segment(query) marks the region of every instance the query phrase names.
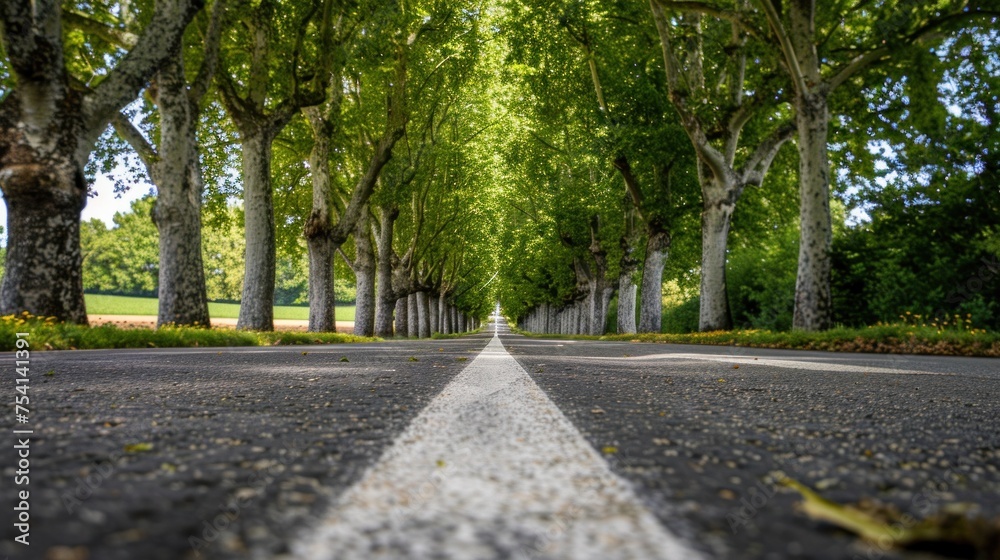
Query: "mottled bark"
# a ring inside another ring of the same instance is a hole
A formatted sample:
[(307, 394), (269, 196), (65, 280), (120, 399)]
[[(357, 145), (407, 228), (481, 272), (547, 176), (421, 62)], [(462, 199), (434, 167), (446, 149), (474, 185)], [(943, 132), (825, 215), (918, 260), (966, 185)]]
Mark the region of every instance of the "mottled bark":
[[(781, 121), (770, 134), (761, 138), (739, 167), (736, 163), (737, 154), (749, 152), (740, 148), (741, 135), (746, 125), (758, 111), (773, 112), (782, 100), (765, 87), (762, 93), (747, 95), (744, 81), (747, 58), (746, 31), (734, 23), (724, 59), (719, 61), (723, 73), (718, 88), (708, 88), (705, 81), (700, 6), (682, 6), (655, 0), (649, 1), (660, 39), (670, 101), (676, 111), (698, 157), (698, 174), (703, 200), (703, 249), (700, 330), (727, 328), (731, 325), (725, 282), (725, 255), (730, 215), (746, 185), (760, 186), (776, 153), (795, 130)], [(698, 107), (708, 101), (726, 109), (705, 113)], [(666, 11), (673, 8), (691, 11), (678, 15)]]
[(416, 292), (408, 294), (407, 299), (407, 332), (409, 337), (418, 339), (420, 330), (420, 323), (417, 296)]
[(589, 279), (589, 293), (588, 297), (590, 307), (588, 317), (588, 334), (595, 335), (604, 335), (606, 327), (608, 306), (614, 290), (613, 284), (608, 278), (607, 252), (603, 248), (599, 235), (600, 231), (600, 219), (596, 214), (592, 219), (590, 224), (591, 234), (591, 243), (589, 247), (589, 251), (594, 262), (594, 266)]
[(619, 283), (617, 309), (617, 332), (620, 334), (633, 333), (637, 333), (636, 314), (636, 299), (638, 287), (634, 282), (632, 274), (622, 274), (619, 279)]
[[(638, 289), (634, 279), (639, 263), (635, 256), (636, 246), (639, 240), (637, 221), (645, 221), (649, 218), (643, 211), (645, 196), (626, 156), (621, 155), (614, 160), (613, 165), (622, 176), (626, 192), (623, 200), (624, 234), (620, 240), (622, 255), (620, 259), (618, 287), (617, 333), (637, 333), (636, 314), (636, 298)], [(669, 200), (669, 176), (656, 184), (667, 191), (660, 198)]]
[(354, 334), (361, 336), (373, 336), (375, 332), (375, 285), (376, 263), (371, 239), (370, 224), (367, 209), (364, 210), (356, 224), (354, 235), (355, 251), (354, 271), (356, 279), (356, 304)]
[(13, 163), (9, 157), (2, 160), (3, 173), (0, 178), (8, 214), (7, 230), (8, 236), (5, 271), (0, 296), (2, 314), (14, 314), (26, 311), (36, 316), (55, 317), (59, 320), (82, 324), (87, 323), (82, 284), (82, 260), (79, 241), (80, 213), (86, 201), (86, 188), (80, 168), (69, 158), (58, 158), (54, 154), (44, 159), (32, 157), (23, 163)]
[(276, 253), (274, 212), (270, 170), (271, 166), (273, 132), (265, 127), (254, 130), (243, 130), (241, 135), (245, 229), (245, 274), (237, 329), (246, 330), (273, 331), (273, 315)]
[(87, 319), (82, 287), (82, 261), (79, 243), (79, 218), (86, 201), (86, 187), (83, 170), (95, 143), (115, 114), (135, 98), (164, 61), (176, 56), (184, 29), (202, 4), (195, 1), (157, 2), (151, 19), (133, 48), (105, 76), (93, 91), (83, 94), (71, 87), (63, 56), (61, 4), (54, 2), (29, 2), (21, 0), (0, 3), (0, 30), (8, 68), (16, 84), (0, 105), (0, 182), (8, 212), (8, 242), (5, 272), (0, 292), (0, 314), (18, 314), (23, 312), (86, 325)]
[(617, 314), (617, 332), (621, 334), (637, 332), (636, 315), (636, 298), (638, 289), (634, 279), (639, 264), (635, 256), (635, 249), (634, 236), (626, 235), (621, 240), (622, 255), (620, 259), (619, 268)]
[(304, 236), (306, 240), (309, 259), (309, 322), (308, 331), (313, 332), (336, 332), (335, 320), (334, 259), (336, 247), (331, 237), (331, 192), (329, 162), (330, 154), (330, 139), (334, 129), (318, 107), (311, 107), (303, 110), (312, 129), (313, 135), (313, 146), (309, 160), (312, 188), (312, 209), (304, 227)]
[[(376, 336), (389, 337), (393, 336), (393, 315), (397, 297), (393, 289), (393, 261), (394, 255), (392, 246), (394, 225), (399, 213), (396, 207), (380, 207), (379, 212), (380, 224), (378, 232), (378, 241), (377, 245), (378, 255), (376, 298), (377, 302), (375, 324), (375, 330)], [(401, 334), (406, 335), (405, 330)]]
[(699, 331), (731, 330), (732, 326), (731, 316), (726, 287), (726, 263), (728, 236), (734, 204), (724, 200), (706, 200), (702, 215), (702, 250)]
[(450, 320), (450, 316), (446, 299), (446, 294), (442, 291), (439, 295), (438, 303), (440, 319), (440, 332), (443, 334), (452, 334), (452, 328)]
[(210, 326), (201, 242), (201, 203), (204, 187), (197, 138), (197, 131), (201, 102), (207, 93), (216, 69), (226, 1), (216, 0), (213, 5), (209, 25), (205, 35), (200, 66), (192, 83), (187, 81), (183, 54), (178, 50), (175, 57), (165, 63), (158, 75), (156, 93), (157, 106), (160, 117), (160, 143), (158, 157), (150, 174), (157, 189), (157, 199), (153, 215), (159, 234), (159, 299), (158, 327), (166, 324)]
[(667, 232), (654, 230), (649, 233), (643, 267), (643, 273), (640, 297), (640, 317), (639, 332), (646, 333), (660, 333), (662, 328), (662, 277), (664, 265), (670, 246), (670, 237)]
[(441, 332), (440, 317), (440, 311), (437, 298), (432, 294), (430, 294), (428, 303), (429, 321), (429, 336), (436, 332)]
[(396, 299), (394, 310), (395, 332), (396, 336), (407, 337), (409, 334), (408, 298), (404, 296)]
[(415, 294), (417, 303), (417, 336), (420, 338), (429, 338), (431, 335), (431, 322), (429, 301), (427, 292), (420, 291)]
[(832, 323), (831, 284), (831, 260), (832, 232), (829, 199), (829, 164), (827, 148), (828, 123), (829, 119), (826, 100), (822, 95), (800, 96), (797, 102), (798, 145), (800, 174), (800, 239), (793, 323), (794, 328), (812, 331), (828, 329)]
[(153, 218), (159, 233), (159, 305), (158, 324), (195, 325), (209, 326), (208, 306), (201, 246), (201, 203), (203, 188), (200, 164), (196, 141), (198, 103), (190, 98), (180, 56), (175, 60), (167, 63), (158, 75), (157, 104), (160, 116), (160, 142), (156, 172), (151, 174), (157, 189), (157, 198), (153, 213)]

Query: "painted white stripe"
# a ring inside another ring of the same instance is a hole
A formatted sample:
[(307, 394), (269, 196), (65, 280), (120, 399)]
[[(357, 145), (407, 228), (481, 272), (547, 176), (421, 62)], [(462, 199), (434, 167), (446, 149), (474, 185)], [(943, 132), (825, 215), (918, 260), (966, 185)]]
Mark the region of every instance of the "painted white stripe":
[(427, 558), (476, 559), (504, 558), (587, 559), (699, 559), (699, 555), (670, 534), (641, 503), (628, 483), (614, 474), (607, 464), (509, 354), (495, 335), (486, 348), (421, 412), (362, 479), (341, 496), (318, 526), (302, 537), (294, 551), (295, 557), (313, 559)]
[(876, 373), (922, 375), (955, 375), (951, 373), (932, 372), (904, 369), (896, 369), (865, 365), (852, 365), (777, 358), (759, 358), (744, 356), (726, 355), (674, 353), (665, 353), (624, 358), (594, 357), (575, 357), (584, 360), (596, 359), (604, 361), (609, 360), (636, 361), (660, 360), (711, 361), (731, 364), (768, 366), (786, 368), (832, 372)]

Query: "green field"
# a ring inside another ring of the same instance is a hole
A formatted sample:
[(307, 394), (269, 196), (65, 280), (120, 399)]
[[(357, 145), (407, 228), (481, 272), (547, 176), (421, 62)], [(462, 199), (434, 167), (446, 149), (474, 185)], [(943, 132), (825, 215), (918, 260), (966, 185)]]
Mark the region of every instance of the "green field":
[[(85, 294), (88, 315), (125, 315), (156, 316), (158, 312), (158, 298), (133, 297), (109, 295)], [(274, 319), (308, 320), (309, 308), (298, 306), (274, 306)], [(209, 302), (209, 313), (212, 318), (238, 318), (240, 304)], [(336, 317), (338, 321), (354, 321), (355, 309), (354, 304), (338, 304), (336, 310)]]

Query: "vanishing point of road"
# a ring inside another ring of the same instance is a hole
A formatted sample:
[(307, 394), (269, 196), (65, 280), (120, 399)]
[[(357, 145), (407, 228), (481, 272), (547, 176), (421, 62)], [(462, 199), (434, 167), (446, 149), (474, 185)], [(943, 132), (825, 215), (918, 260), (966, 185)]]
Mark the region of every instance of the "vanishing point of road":
[[(50, 352), (33, 354), (30, 546), (14, 543), (18, 530), (7, 521), (0, 556), (57, 560), (143, 560), (212, 558), (351, 559), (648, 559), (911, 558), (904, 554), (860, 544), (854, 537), (796, 511), (800, 497), (775, 483), (787, 476), (840, 503), (875, 498), (917, 516), (956, 503), (971, 504), (979, 516), (1000, 516), (1000, 371), (997, 360), (760, 350), (737, 348), (536, 339), (512, 335), (502, 323), (480, 334), (454, 339), (301, 347)], [(16, 455), (11, 444), (0, 458), (3, 474), (0, 502), (13, 520)]]

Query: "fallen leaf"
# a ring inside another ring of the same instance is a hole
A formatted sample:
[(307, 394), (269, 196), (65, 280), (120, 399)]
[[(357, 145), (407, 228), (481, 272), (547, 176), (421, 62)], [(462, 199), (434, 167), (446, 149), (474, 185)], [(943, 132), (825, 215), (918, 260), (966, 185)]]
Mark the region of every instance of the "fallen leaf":
[(918, 550), (937, 550), (968, 558), (1000, 558), (1000, 518), (988, 519), (981, 517), (970, 518), (965, 514), (973, 508), (960, 504), (946, 504), (938, 514), (918, 521), (909, 514), (902, 514), (896, 506), (871, 500), (863, 500), (855, 505), (836, 503), (826, 499), (804, 485), (789, 478), (785, 478), (778, 482), (797, 491), (804, 499), (800, 509), (812, 519), (828, 522), (851, 532), (872, 544)]

